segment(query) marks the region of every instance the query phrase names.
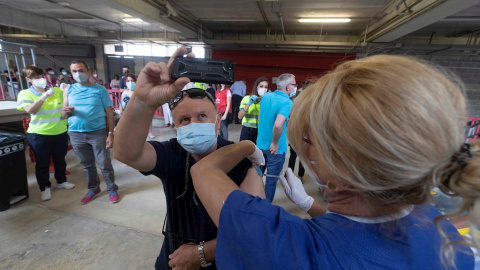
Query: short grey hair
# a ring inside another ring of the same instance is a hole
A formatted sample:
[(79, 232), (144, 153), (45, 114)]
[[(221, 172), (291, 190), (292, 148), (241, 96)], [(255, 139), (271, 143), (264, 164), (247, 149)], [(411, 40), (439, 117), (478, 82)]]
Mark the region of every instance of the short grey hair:
[(277, 79), (276, 86), (277, 84), (277, 89), (281, 90), (285, 90), (287, 86), (295, 76), (293, 74), (285, 73), (283, 74), (281, 74)]

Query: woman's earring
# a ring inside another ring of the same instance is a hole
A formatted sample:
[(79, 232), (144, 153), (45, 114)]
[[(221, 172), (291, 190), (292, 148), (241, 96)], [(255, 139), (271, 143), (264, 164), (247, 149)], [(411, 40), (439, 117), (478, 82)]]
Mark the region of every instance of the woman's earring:
[(336, 185), (331, 181), (329, 181), (327, 182), (327, 186), (330, 190), (334, 191), (336, 189)]

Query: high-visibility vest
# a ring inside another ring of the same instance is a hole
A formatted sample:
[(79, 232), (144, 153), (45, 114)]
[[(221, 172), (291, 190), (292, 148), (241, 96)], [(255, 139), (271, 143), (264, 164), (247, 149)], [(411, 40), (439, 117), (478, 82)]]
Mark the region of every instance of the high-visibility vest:
[(200, 82), (195, 82), (194, 85), (195, 88), (199, 88), (205, 90), (206, 90), (205, 84)]
[[(63, 105), (63, 93), (59, 87), (53, 87), (54, 93), (52, 96), (48, 97), (37, 112), (31, 115), (31, 119), (29, 124), (28, 133), (34, 133), (44, 135), (56, 135), (61, 134), (67, 131), (67, 120), (62, 118), (61, 113)], [(24, 111), (24, 106), (30, 105), (37, 101), (42, 95), (36, 96), (30, 89), (21, 90), (17, 99), (17, 110), (21, 110)]]
[[(245, 114), (242, 120), (242, 125), (246, 127), (254, 128), (258, 128), (259, 116), (260, 110), (260, 106), (259, 102), (255, 102), (249, 106), (248, 110)], [(242, 100), (239, 109), (244, 109), (244, 108), (249, 101), (250, 99), (250, 95), (246, 95)]]

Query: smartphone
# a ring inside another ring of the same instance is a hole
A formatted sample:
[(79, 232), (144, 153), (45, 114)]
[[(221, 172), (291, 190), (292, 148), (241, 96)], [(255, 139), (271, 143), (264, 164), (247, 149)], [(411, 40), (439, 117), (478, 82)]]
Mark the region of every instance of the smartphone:
[(221, 84), (233, 84), (235, 80), (234, 78), (235, 70), (235, 62), (228, 60), (219, 60), (184, 57), (178, 57), (174, 60), (171, 77), (174, 81), (181, 77), (188, 77), (193, 82), (197, 82)]

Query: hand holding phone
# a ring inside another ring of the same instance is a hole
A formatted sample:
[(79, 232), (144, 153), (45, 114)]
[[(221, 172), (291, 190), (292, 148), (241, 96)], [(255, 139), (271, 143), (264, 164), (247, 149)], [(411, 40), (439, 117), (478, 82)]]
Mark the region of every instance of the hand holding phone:
[(222, 60), (204, 59), (185, 57), (176, 57), (173, 64), (171, 75), (173, 80), (183, 77), (188, 77), (193, 82), (198, 82), (220, 84), (234, 84), (235, 62), (227, 60)]
[(186, 48), (180, 46), (172, 56), (167, 64), (162, 62), (158, 63), (150, 62), (142, 69), (137, 79), (135, 91), (135, 99), (142, 101), (150, 109), (155, 110), (163, 104), (167, 102), (180, 92), (186, 84), (191, 81), (187, 78), (181, 78), (177, 80), (171, 80), (171, 72), (175, 58), (186, 54)]

